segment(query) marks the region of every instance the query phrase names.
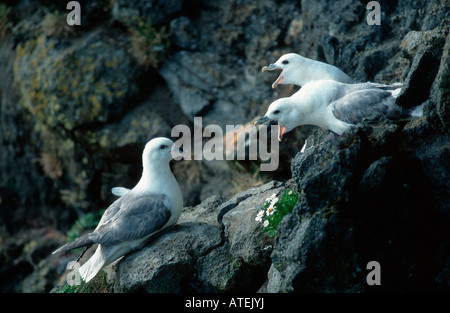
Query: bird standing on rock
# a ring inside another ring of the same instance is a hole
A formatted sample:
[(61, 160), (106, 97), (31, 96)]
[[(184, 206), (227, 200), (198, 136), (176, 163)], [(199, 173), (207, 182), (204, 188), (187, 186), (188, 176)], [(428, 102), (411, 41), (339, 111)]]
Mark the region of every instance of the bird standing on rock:
[(141, 178), (135, 187), (118, 199), (108, 207), (94, 231), (88, 234), (84, 235), (54, 251), (53, 254), (78, 248), (99, 244), (93, 256), (79, 268), (80, 275), (86, 282), (90, 281), (101, 269), (134, 250), (141, 248), (152, 235), (172, 225), (176, 224), (180, 216), (183, 204), (183, 198), (178, 184), (170, 169), (169, 163), (173, 159), (172, 154), (177, 148), (170, 139), (161, 137), (150, 140), (146, 145), (142, 155), (143, 172)]

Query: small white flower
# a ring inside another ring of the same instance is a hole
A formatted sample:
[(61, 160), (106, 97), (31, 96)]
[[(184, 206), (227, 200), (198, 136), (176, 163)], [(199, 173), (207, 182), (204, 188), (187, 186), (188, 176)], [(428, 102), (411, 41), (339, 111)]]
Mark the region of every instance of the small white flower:
[(265, 227), (269, 226), (269, 221), (267, 220), (265, 220), (263, 224), (264, 228)]
[(267, 209), (267, 215), (271, 215), (274, 214), (275, 210), (275, 209), (271, 204)]
[(292, 195), (293, 191), (291, 189), (288, 193), (288, 195)]
[(267, 198), (266, 197), (266, 202), (270, 202), (276, 197), (276, 193), (273, 194)]
[(271, 201), (270, 205), (271, 207), (275, 206), (275, 205), (279, 200), (279, 198), (278, 197), (274, 197)]
[(260, 210), (257, 215), (255, 219), (255, 221), (260, 222), (262, 222), (262, 217), (263, 217), (265, 212), (264, 210)]

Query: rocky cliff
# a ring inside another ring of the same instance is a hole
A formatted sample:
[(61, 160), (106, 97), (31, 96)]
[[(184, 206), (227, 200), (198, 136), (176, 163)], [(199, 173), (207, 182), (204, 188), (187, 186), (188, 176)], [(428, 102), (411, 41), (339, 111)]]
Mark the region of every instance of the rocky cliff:
[[(41, 1), (8, 1), (0, 6), (0, 120), (0, 168), (0, 280), (4, 291), (47, 291), (64, 282), (66, 263), (76, 255), (49, 256), (50, 252), (64, 241), (74, 222), (106, 207), (115, 199), (109, 188), (116, 186), (132, 187), (140, 175), (140, 154), (146, 141), (155, 136), (169, 136), (174, 125), (183, 124), (193, 127), (195, 115), (203, 117), (203, 125), (247, 124), (264, 111), (265, 107), (276, 98), (292, 94), (297, 89), (289, 85), (271, 89), (276, 74), (260, 73), (261, 68), (289, 51), (336, 65), (356, 80), (405, 84), (397, 103), (406, 108), (425, 103), (424, 116), (412, 122), (397, 124), (376, 118), (368, 119), (336, 140), (323, 141), (326, 133), (306, 126), (298, 129), (281, 142), (281, 166), (274, 172), (259, 172), (255, 161), (182, 161), (173, 163), (173, 170), (184, 192), (185, 206), (179, 225), (164, 232), (141, 250), (124, 258), (109, 271), (106, 291), (194, 292), (304, 292), (449, 291), (450, 152), (449, 7), (448, 1), (380, 1), (381, 25), (368, 25), (365, 1), (210, 1), (206, 0), (136, 1), (81, 1), (81, 26), (66, 25), (66, 1)], [(297, 190), (300, 196), (295, 209), (282, 220), (274, 239), (263, 232), (255, 217), (269, 195), (282, 193), (288, 186)], [(381, 267), (381, 286), (369, 286), (366, 281), (369, 261), (377, 261)], [(304, 153), (298, 153), (307, 137), (308, 146)]]

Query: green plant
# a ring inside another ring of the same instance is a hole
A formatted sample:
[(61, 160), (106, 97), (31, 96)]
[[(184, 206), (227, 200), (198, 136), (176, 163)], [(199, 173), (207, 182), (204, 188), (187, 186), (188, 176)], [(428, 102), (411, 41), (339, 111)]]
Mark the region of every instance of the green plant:
[(81, 283), (77, 285), (69, 285), (67, 284), (59, 287), (52, 292), (57, 293), (106, 293), (111, 292), (111, 285), (107, 281), (107, 277), (105, 271), (101, 271), (89, 282), (87, 283), (81, 279)]
[(288, 188), (279, 199), (276, 193), (267, 198), (263, 209), (258, 212), (255, 220), (259, 222), (263, 223), (262, 230), (268, 233), (269, 236), (274, 237), (277, 233), (277, 228), (283, 217), (292, 211), (296, 204), (298, 200), (299, 196), (296, 192)]
[(169, 36), (164, 26), (159, 30), (153, 27), (150, 19), (145, 21), (141, 20), (136, 24), (139, 25), (131, 30), (131, 51), (140, 66), (146, 68), (150, 67), (157, 68), (160, 63), (165, 59), (169, 45)]
[(56, 293), (75, 293), (79, 292), (80, 286), (76, 285), (69, 285), (67, 284), (63, 286), (54, 291)]
[(13, 24), (12, 25), (11, 18), (11, 8), (4, 4), (0, 4), (0, 39), (4, 38), (6, 35), (11, 29)]

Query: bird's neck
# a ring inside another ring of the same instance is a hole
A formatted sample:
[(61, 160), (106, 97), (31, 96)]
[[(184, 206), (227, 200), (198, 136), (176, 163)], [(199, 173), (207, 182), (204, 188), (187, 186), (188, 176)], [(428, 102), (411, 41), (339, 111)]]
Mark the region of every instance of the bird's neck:
[(294, 120), (299, 124), (295, 126), (306, 125), (316, 125), (321, 122), (326, 109), (326, 105), (323, 105), (320, 99), (320, 95), (314, 94), (313, 90), (308, 90), (314, 87), (310, 84), (306, 84), (299, 92), (301, 93), (295, 101), (296, 110), (293, 110), (291, 114), (293, 120)]
[(160, 163), (156, 164), (148, 164), (144, 165), (142, 175), (140, 180), (134, 189), (138, 190), (142, 192), (154, 193), (156, 192), (160, 193), (164, 188), (163, 184), (160, 183), (163, 181), (171, 184), (175, 178), (171, 172), (170, 167), (168, 163)]
[[(347, 83), (351, 83), (354, 81), (343, 72), (335, 66), (322, 62), (314, 60), (304, 59), (302, 65), (302, 71), (297, 72), (299, 77), (298, 79), (301, 79), (303, 80), (303, 84), (314, 81), (325, 80), (331, 79), (332, 80), (341, 81)], [(302, 78), (299, 76), (303, 76)]]
[(161, 164), (155, 164), (144, 166), (141, 178), (137, 185), (131, 190), (134, 192), (150, 194), (163, 194), (167, 196), (169, 200), (171, 209), (175, 215), (172, 216), (171, 219), (177, 220), (181, 212), (181, 209), (183, 205), (183, 197), (177, 181), (171, 171), (169, 163), (163, 163)]
[(319, 62), (312, 60), (304, 58), (299, 65), (297, 70), (295, 72), (296, 78), (295, 76), (295, 81), (299, 82), (301, 86), (303, 86), (312, 81), (319, 80), (323, 77), (324, 74), (321, 67)]

